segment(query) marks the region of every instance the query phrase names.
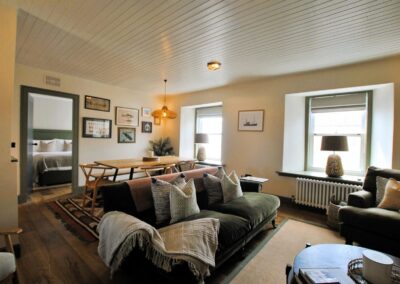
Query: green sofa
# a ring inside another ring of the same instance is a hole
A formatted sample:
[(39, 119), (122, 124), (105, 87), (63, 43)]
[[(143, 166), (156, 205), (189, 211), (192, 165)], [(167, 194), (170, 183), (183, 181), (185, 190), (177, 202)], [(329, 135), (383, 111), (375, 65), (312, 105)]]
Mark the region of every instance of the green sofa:
[(356, 242), (362, 246), (391, 254), (400, 257), (400, 213), (397, 211), (387, 210), (376, 207), (376, 177), (379, 176), (386, 178), (393, 178), (400, 181), (400, 170), (385, 169), (381, 169), (374, 167), (370, 167), (367, 172), (363, 186), (363, 190), (350, 194), (348, 200), (348, 206), (343, 207), (339, 211), (340, 231), (341, 235), (345, 237), (347, 245)]
[[(240, 250), (256, 235), (264, 229), (269, 222), (275, 227), (275, 218), (281, 201), (275, 196), (267, 194), (255, 192), (247, 192), (245, 190), (254, 191), (254, 183), (241, 182), (242, 189), (244, 192), (243, 196), (231, 201), (227, 203), (215, 204), (209, 207), (207, 193), (204, 187), (203, 180), (204, 173), (214, 174), (219, 170), (215, 167), (209, 167), (207, 168), (197, 169), (183, 172), (187, 180), (193, 178), (195, 183), (198, 206), (201, 210), (199, 214), (193, 215), (184, 220), (191, 220), (210, 217), (219, 219), (220, 223), (220, 228), (218, 236), (218, 246), (216, 254), (216, 268), (226, 261), (234, 254)], [(134, 216), (156, 227), (154, 206), (151, 191), (151, 178), (141, 178), (122, 183), (102, 187), (101, 190), (104, 202), (104, 211), (107, 212), (117, 210)], [(155, 275), (151, 272), (152, 268), (160, 274), (166, 274), (156, 269), (137, 252), (135, 257), (130, 258), (130, 263), (125, 266), (131, 271), (133, 266), (137, 272), (150, 270), (146, 275)], [(173, 271), (165, 276), (174, 282), (178, 279), (186, 283), (191, 282), (187, 279), (183, 280), (188, 274), (186, 268), (178, 267)], [(174, 179), (179, 173), (158, 176), (157, 178), (167, 181)]]

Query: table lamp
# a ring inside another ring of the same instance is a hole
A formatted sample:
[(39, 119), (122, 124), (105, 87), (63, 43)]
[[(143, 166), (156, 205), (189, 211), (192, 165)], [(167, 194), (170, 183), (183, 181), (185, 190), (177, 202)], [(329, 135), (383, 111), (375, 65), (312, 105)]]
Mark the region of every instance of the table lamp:
[[(199, 133), (195, 134), (195, 143), (198, 144), (204, 144), (208, 143), (208, 135), (204, 133)], [(199, 161), (203, 161), (206, 160), (206, 151), (204, 146), (203, 145), (199, 145), (197, 154), (197, 158)]]
[(333, 154), (329, 155), (326, 166), (326, 171), (325, 169), (326, 174), (330, 177), (341, 177), (344, 173), (342, 164), (341, 159), (339, 155), (335, 154), (335, 151), (348, 151), (347, 136), (322, 136), (321, 151), (333, 151)]

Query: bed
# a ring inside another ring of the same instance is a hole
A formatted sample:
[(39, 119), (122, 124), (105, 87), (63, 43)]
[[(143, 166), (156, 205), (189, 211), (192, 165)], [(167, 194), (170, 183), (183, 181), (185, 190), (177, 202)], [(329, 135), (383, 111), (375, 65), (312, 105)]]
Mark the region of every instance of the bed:
[(34, 187), (41, 186), (47, 186), (70, 183), (72, 178), (72, 139), (71, 141), (72, 132), (63, 130), (52, 130), (34, 129), (33, 141), (32, 162), (33, 171), (32, 169)]

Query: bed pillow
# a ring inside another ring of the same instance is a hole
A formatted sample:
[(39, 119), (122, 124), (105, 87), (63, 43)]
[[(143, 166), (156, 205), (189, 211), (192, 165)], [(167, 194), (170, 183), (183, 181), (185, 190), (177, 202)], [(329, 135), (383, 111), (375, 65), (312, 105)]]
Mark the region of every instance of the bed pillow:
[(171, 219), (170, 223), (175, 223), (190, 216), (200, 213), (199, 207), (197, 203), (196, 192), (195, 184), (193, 179), (190, 179), (182, 189), (176, 186), (172, 186), (170, 190), (170, 207)]
[(62, 146), (64, 146), (63, 150), (66, 151), (72, 151), (72, 140), (64, 140), (64, 145)]
[(181, 175), (172, 180), (173, 181), (168, 182), (154, 178), (152, 178), (151, 188), (154, 204), (156, 219), (156, 224), (159, 225), (170, 221), (171, 217), (170, 208), (170, 194), (171, 188), (176, 187), (180, 189), (186, 186), (185, 177), (182, 173)]
[(399, 182), (394, 179), (389, 179), (389, 180), (386, 185), (385, 192), (381, 202), (378, 205), (379, 209), (380, 208), (391, 210), (400, 210), (400, 182)]
[(57, 141), (55, 140), (41, 140), (40, 143), (40, 151), (43, 152), (57, 152)]
[(225, 174), (221, 180), (221, 184), (223, 193), (223, 202), (226, 203), (244, 195), (241, 188), (240, 181), (235, 171), (232, 171), (230, 175), (228, 176)]
[(56, 142), (56, 150), (57, 152), (61, 152), (64, 151), (64, 144), (65, 142), (64, 141), (66, 140), (62, 139), (56, 139), (58, 138), (54, 139)]
[(40, 152), (40, 145), (41, 141), (39, 140), (33, 140), (32, 143), (34, 144), (32, 150), (34, 152)]

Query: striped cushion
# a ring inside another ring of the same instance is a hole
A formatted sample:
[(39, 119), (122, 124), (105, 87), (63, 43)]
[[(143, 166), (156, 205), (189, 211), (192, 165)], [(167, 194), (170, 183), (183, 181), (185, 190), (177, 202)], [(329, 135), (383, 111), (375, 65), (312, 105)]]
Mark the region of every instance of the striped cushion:
[(174, 223), (179, 221), (187, 217), (200, 213), (199, 207), (197, 203), (196, 192), (195, 184), (193, 179), (190, 179), (182, 189), (175, 186), (172, 187), (170, 191), (170, 205), (171, 219), (170, 223)]
[(155, 213), (156, 217), (156, 224), (162, 224), (169, 221), (171, 219), (170, 206), (170, 192), (173, 187), (183, 188), (186, 184), (184, 175), (180, 175), (170, 182), (168, 182), (158, 179), (152, 179), (151, 190), (154, 202)]

